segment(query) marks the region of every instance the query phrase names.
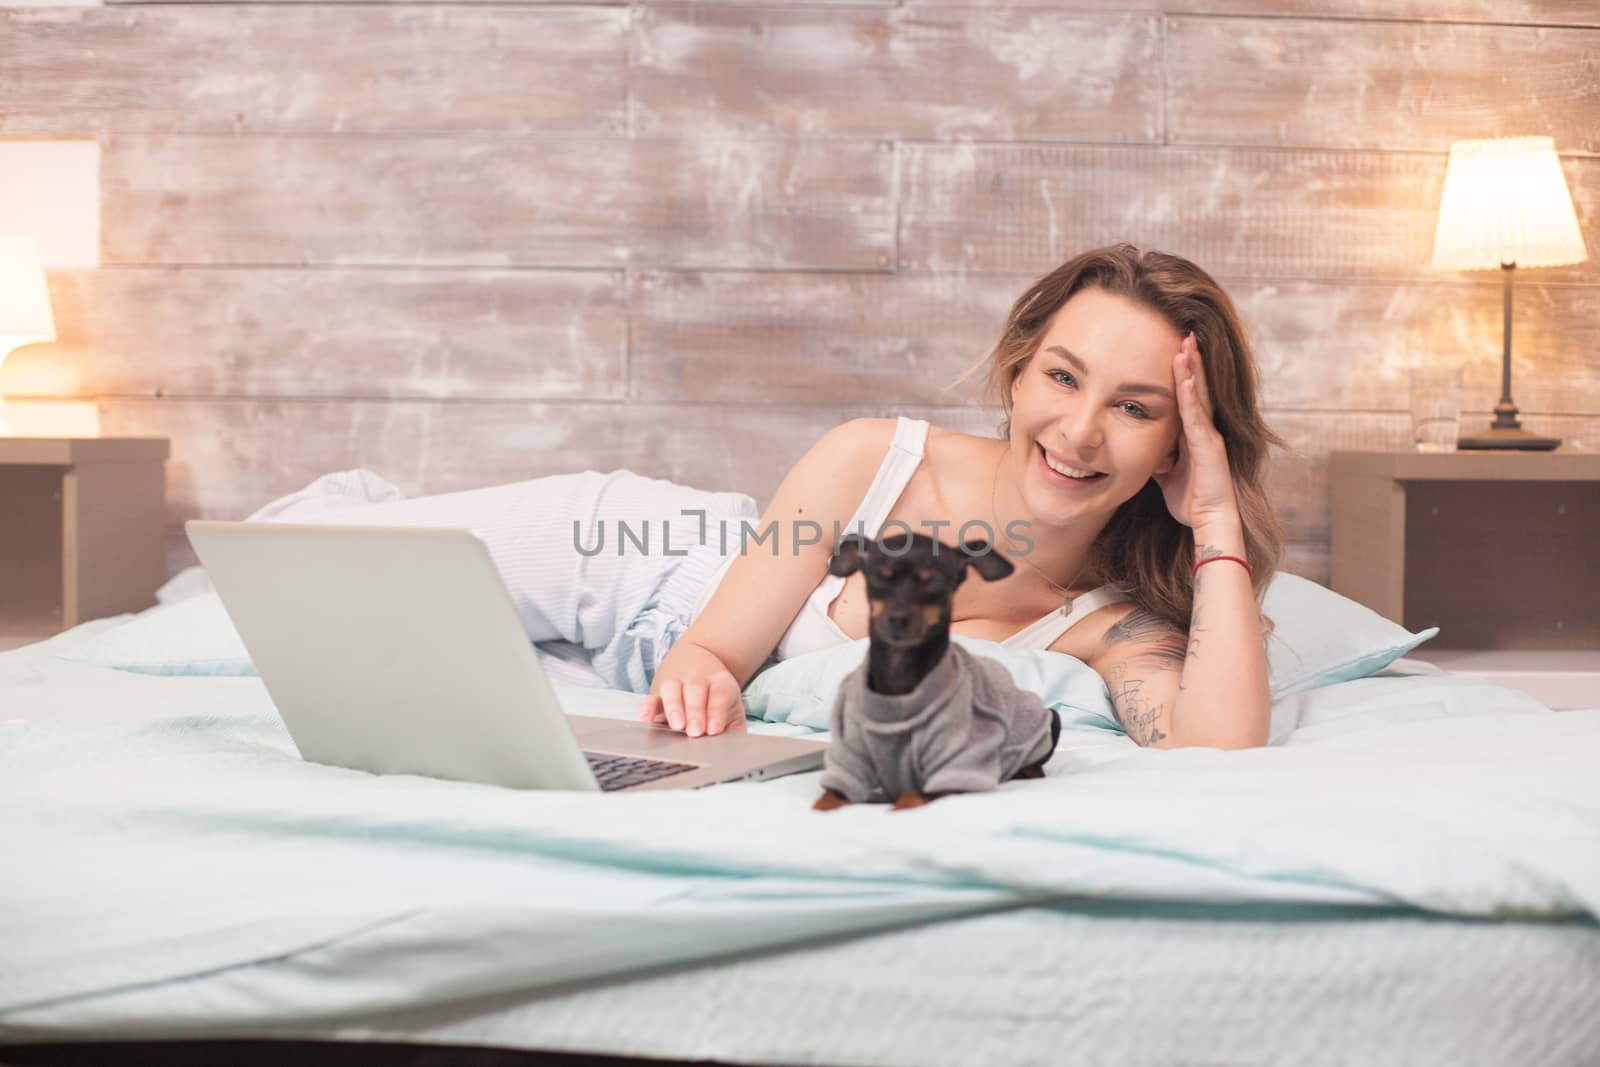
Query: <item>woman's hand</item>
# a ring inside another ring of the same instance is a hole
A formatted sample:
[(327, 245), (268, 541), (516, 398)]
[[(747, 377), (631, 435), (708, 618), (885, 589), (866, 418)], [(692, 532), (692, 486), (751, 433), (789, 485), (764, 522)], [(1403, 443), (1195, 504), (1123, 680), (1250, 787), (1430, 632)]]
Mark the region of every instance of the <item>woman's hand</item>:
[(660, 681), (658, 693), (647, 695), (641, 703), (640, 720), (653, 723), (664, 722), (674, 730), (684, 730), (689, 738), (747, 729), (739, 682), (731, 672), (724, 670), (707, 675), (691, 673), (682, 678), (667, 678)]
[(1177, 520), (1190, 528), (1197, 529), (1217, 520), (1237, 521), (1237, 501), (1224, 441), (1214, 423), (1210, 395), (1205, 380), (1204, 367), (1194, 335), (1189, 333), (1174, 358), (1179, 410), (1182, 426), (1177, 444), (1177, 464), (1167, 473), (1153, 475), (1164, 496), (1168, 509)]

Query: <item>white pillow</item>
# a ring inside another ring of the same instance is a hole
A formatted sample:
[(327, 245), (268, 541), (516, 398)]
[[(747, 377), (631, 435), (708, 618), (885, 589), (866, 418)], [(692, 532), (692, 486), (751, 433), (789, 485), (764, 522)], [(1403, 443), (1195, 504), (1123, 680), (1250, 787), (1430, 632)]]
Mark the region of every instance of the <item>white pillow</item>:
[[(210, 590), (202, 571), (197, 578), (187, 572), (172, 581), (184, 580), (163, 603), (87, 640), (76, 651), (56, 654), (61, 658), (143, 674), (205, 676), (255, 676), (255, 667), (217, 594)], [(534, 645), (542, 667), (554, 685), (606, 689), (606, 682), (591, 668), (587, 651), (563, 640)]]
[(216, 591), (209, 591), (151, 608), (118, 626), (112, 627), (69, 654), (60, 654), (62, 658), (138, 673), (161, 675), (238, 676), (255, 674), (255, 668)]

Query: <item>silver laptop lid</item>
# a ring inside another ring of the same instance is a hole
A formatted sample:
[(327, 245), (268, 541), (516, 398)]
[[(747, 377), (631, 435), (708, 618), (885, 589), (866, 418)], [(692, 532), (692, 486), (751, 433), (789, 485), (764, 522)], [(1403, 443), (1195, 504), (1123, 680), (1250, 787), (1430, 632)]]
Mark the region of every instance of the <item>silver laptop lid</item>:
[(597, 785), (484, 544), (467, 529), (193, 521), (184, 527), (296, 745), (305, 759), (382, 773), (410, 773), (516, 787), (596, 791)]

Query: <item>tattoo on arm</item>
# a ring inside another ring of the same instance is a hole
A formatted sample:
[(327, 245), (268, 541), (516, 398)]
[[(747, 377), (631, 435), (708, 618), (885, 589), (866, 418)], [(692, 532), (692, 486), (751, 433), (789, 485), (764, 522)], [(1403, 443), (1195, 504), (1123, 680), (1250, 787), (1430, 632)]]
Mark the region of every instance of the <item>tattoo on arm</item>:
[[(1181, 671), (1186, 659), (1188, 638), (1183, 632), (1147, 609), (1136, 607), (1107, 629), (1102, 643), (1107, 648), (1127, 643), (1139, 649), (1127, 663), (1162, 670)], [(1140, 746), (1153, 745), (1167, 736), (1159, 727), (1165, 705), (1153, 703), (1141, 693), (1144, 682), (1141, 678), (1128, 678), (1127, 664), (1118, 662), (1109, 672), (1108, 681), (1114, 712), (1125, 732)]]
[(1151, 705), (1140, 693), (1143, 684), (1141, 680), (1127, 678), (1125, 665), (1119, 663), (1112, 668), (1108, 688), (1111, 693), (1114, 712), (1120, 725), (1136, 744), (1147, 747), (1163, 739), (1167, 736), (1158, 726), (1164, 705)]
[(1132, 643), (1148, 646), (1137, 657), (1139, 661), (1161, 668), (1180, 670), (1185, 662), (1186, 650), (1185, 635), (1163, 619), (1143, 607), (1136, 607), (1108, 628), (1102, 641), (1108, 647), (1125, 643)]

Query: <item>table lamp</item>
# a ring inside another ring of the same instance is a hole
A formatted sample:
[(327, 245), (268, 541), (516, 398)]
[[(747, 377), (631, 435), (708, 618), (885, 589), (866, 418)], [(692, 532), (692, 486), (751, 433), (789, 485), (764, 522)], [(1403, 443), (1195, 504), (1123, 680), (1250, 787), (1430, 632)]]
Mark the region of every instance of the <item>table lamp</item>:
[[(10, 351), (27, 344), (55, 341), (56, 333), (45, 276), (37, 246), (30, 236), (0, 232), (0, 372)], [(3, 389), (0, 389), (0, 434), (8, 431)]]
[(1511, 394), (1513, 274), (1517, 267), (1557, 266), (1582, 262), (1588, 257), (1552, 137), (1546, 135), (1457, 141), (1451, 146), (1432, 254), (1432, 266), (1439, 269), (1474, 270), (1501, 268), (1504, 280), (1502, 394), (1495, 408), (1495, 419), (1486, 432), (1458, 440), (1458, 449), (1555, 450), (1560, 440), (1537, 436), (1522, 430)]

